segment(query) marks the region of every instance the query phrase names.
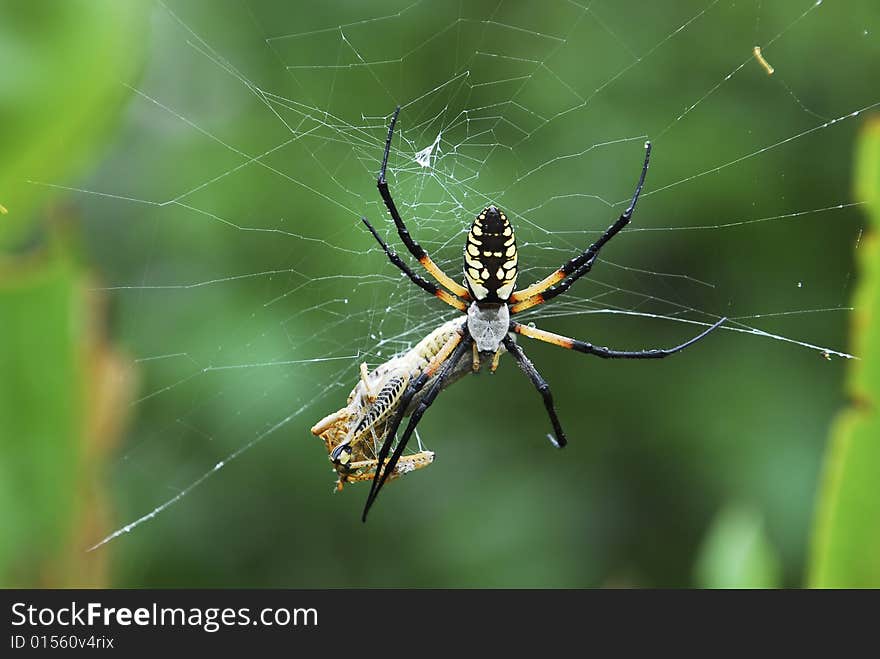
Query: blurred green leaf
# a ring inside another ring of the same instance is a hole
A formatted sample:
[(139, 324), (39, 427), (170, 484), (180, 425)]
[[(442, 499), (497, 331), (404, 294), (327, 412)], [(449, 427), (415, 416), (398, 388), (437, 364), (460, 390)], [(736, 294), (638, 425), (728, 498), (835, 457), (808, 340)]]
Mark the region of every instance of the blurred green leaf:
[[(0, 518), (4, 523), (4, 542), (0, 544), (0, 582), (17, 585), (94, 585), (97, 562), (70, 551), (71, 545), (80, 547), (101, 513), (91, 484), (100, 451), (94, 442), (108, 433), (95, 430), (104, 420), (97, 409), (103, 354), (92, 350), (94, 318), (85, 286), (86, 275), (67, 243), (73, 234), (48, 224), (51, 247), (0, 261), (0, 427)], [(142, 59), (151, 4), (144, 1), (76, 0), (60, 3), (0, 2), (0, 141), (3, 145), (0, 175), (0, 247), (14, 245), (31, 234), (30, 226), (53, 216), (42, 207), (57, 187), (27, 184), (29, 180), (64, 186), (89, 162), (113, 128)]]
[(877, 240), (877, 231), (880, 226), (880, 121), (876, 118), (866, 125), (859, 143), (856, 166), (856, 199), (867, 202), (869, 224), (857, 250), (860, 278), (854, 301), (853, 352), (862, 359), (849, 364), (848, 391), (852, 403), (838, 418), (832, 431), (814, 534), (812, 563), (809, 578), (810, 585), (816, 587), (880, 587), (880, 431), (880, 317), (880, 247)]
[(106, 584), (106, 557), (84, 551), (107, 532), (109, 514), (102, 474), (124, 424), (135, 376), (130, 362), (110, 346), (103, 332), (106, 322), (102, 294), (89, 289), (91, 280), (57, 239), (50, 250), (13, 259), (0, 260), (0, 371), (4, 377), (0, 379), (0, 518), (3, 522), (4, 542), (0, 544), (0, 585), (22, 586), (92, 587)]
[(766, 537), (762, 519), (758, 511), (741, 505), (729, 504), (717, 514), (704, 541), (696, 566), (696, 577), (697, 585), (704, 588), (774, 588), (780, 584), (780, 563), (775, 550)]
[(109, 135), (129, 90), (125, 85), (140, 66), (146, 38), (148, 11), (152, 4), (141, 0), (119, 2), (112, 0), (73, 0), (64, 2), (0, 2), (0, 121), (0, 143), (3, 147), (0, 163), (0, 203), (9, 211), (0, 218), (0, 247), (20, 240), (36, 217), (35, 207), (58, 190), (52, 187), (28, 184), (28, 180), (63, 185), (88, 162), (104, 137)]
[(80, 458), (78, 443), (84, 427), (84, 366), (77, 347), (82, 340), (83, 321), (76, 297), (76, 270), (67, 258), (51, 256), (33, 260), (14, 270), (7, 265), (0, 273), (0, 379), (0, 519), (4, 520), (4, 540), (0, 545), (0, 580), (20, 585), (36, 583), (41, 564), (54, 557), (70, 533), (77, 500), (73, 495)]

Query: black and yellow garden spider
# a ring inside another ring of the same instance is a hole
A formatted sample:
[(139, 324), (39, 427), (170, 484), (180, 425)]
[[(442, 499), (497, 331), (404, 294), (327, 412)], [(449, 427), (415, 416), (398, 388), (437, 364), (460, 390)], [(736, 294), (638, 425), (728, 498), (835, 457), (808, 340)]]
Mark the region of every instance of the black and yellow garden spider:
[[(602, 247), (629, 223), (645, 181), (651, 150), (650, 142), (645, 142), (645, 155), (640, 177), (629, 206), (595, 243), (544, 279), (523, 289), (514, 290), (518, 269), (518, 255), (514, 231), (504, 212), (492, 205), (483, 209), (474, 220), (468, 234), (464, 252), (464, 286), (457, 283), (439, 268), (408, 231), (388, 188), (386, 172), (394, 130), (400, 110), (398, 106), (390, 122), (377, 187), (407, 250), (438, 283), (433, 283), (415, 273), (385, 242), (366, 218), (362, 220), (389, 258), (414, 284), (465, 314), (465, 318), (449, 321), (435, 331), (432, 347), (411, 356), (412, 371), (406, 388), (396, 401), (393, 418), (388, 423), (363, 515), (364, 520), (383, 485), (395, 469), (420, 419), (450, 379), (461, 375), (463, 363), (470, 357), (475, 372), (488, 360), (494, 373), (503, 351), (510, 353), (541, 395), (555, 433), (548, 436), (557, 447), (565, 446), (567, 441), (556, 412), (549, 386), (513, 338), (517, 334), (572, 350), (605, 358), (638, 359), (660, 359), (676, 353), (692, 345), (720, 326), (727, 318), (722, 318), (695, 337), (673, 348), (635, 351), (617, 351), (569, 338), (513, 321), (510, 317), (555, 298), (569, 289), (572, 284), (591, 270)], [(394, 447), (395, 437), (403, 418), (409, 411), (412, 415), (402, 436)], [(342, 444), (330, 458), (339, 461), (348, 445)]]

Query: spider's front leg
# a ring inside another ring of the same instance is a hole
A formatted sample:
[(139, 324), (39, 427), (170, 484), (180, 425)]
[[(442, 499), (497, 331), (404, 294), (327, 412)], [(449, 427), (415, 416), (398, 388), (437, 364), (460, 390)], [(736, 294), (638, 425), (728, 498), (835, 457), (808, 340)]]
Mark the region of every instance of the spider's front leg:
[(450, 291), (456, 296), (466, 300), (470, 299), (467, 289), (456, 282), (440, 269), (427, 253), (411, 235), (406, 226), (397, 208), (389, 190), (386, 178), (386, 172), (395, 126), (401, 109), (399, 105), (395, 110), (389, 125), (382, 162), (377, 181), (377, 186), (384, 203), (397, 227), (398, 234), (412, 256), (444, 287)]
[[(635, 191), (628, 207), (598, 240), (577, 257), (573, 258), (546, 278), (524, 289), (514, 292), (510, 298), (510, 314), (516, 314), (543, 303), (563, 293), (576, 281), (590, 271), (602, 247), (621, 231), (630, 221), (643, 188), (649, 164), (651, 151), (651, 142), (645, 142), (645, 155), (641, 172)], [(560, 284), (552, 288), (556, 284)]]

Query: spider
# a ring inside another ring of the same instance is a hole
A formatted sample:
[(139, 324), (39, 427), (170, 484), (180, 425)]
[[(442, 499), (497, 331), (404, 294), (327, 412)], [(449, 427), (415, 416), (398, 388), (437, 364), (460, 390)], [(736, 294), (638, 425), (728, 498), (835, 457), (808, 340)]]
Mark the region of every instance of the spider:
[[(580, 278), (590, 272), (601, 249), (630, 222), (647, 174), (651, 150), (651, 142), (645, 142), (645, 156), (637, 186), (628, 206), (615, 222), (590, 246), (544, 279), (523, 289), (515, 290), (518, 268), (518, 254), (514, 231), (506, 214), (494, 205), (487, 206), (475, 218), (468, 233), (464, 250), (464, 286), (457, 283), (440, 269), (409, 232), (396, 206), (388, 187), (386, 172), (395, 127), (400, 111), (398, 105), (390, 121), (377, 186), (383, 201), (396, 226), (400, 238), (409, 252), (438, 283), (432, 282), (415, 273), (386, 243), (366, 218), (361, 219), (391, 261), (417, 286), (463, 313), (465, 317), (450, 321), (441, 326), (442, 345), (425, 357), (420, 372), (413, 374), (398, 401), (383, 441), (362, 517), (364, 521), (381, 488), (393, 474), (407, 444), (422, 416), (449, 381), (462, 375), (462, 365), (470, 356), (474, 372), (480, 370), (483, 360), (488, 360), (494, 373), (502, 352), (509, 352), (540, 394), (556, 435), (547, 435), (556, 448), (565, 447), (567, 440), (557, 415), (549, 386), (514, 339), (515, 334), (583, 353), (611, 359), (660, 359), (676, 353), (698, 342), (726, 321), (722, 318), (693, 338), (673, 348), (632, 351), (620, 351), (594, 345), (516, 322), (510, 317), (562, 295)], [(404, 416), (411, 412), (410, 419), (389, 460), (389, 454)]]

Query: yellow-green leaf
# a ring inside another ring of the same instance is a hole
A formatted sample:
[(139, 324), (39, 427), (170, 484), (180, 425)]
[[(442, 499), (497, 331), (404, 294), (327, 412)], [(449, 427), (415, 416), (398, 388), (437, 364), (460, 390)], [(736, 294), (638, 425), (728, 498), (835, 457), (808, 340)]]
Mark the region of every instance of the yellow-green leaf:
[(874, 119), (865, 126), (858, 147), (856, 166), (856, 199), (866, 202), (868, 225), (856, 250), (859, 273), (859, 284), (855, 294), (852, 334), (852, 350), (861, 360), (851, 362), (848, 378), (849, 407), (840, 414), (832, 429), (813, 538), (813, 553), (808, 582), (813, 587), (880, 587), (880, 407), (880, 283), (880, 246), (877, 233), (880, 228), (880, 120)]
[(704, 588), (772, 588), (778, 586), (780, 565), (776, 552), (766, 537), (762, 520), (758, 511), (742, 505), (729, 504), (716, 515), (704, 541), (698, 560), (695, 573), (697, 585)]

